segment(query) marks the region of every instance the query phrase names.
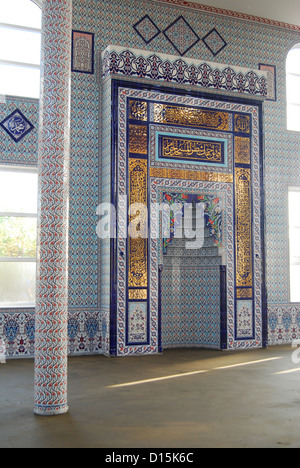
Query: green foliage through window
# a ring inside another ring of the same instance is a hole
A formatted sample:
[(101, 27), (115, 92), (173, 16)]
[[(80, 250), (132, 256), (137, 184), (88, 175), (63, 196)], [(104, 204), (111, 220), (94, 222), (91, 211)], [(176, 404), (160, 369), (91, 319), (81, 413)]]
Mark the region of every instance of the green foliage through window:
[(2, 217), (0, 217), (0, 257), (20, 258), (36, 258), (36, 219), (32, 218)]

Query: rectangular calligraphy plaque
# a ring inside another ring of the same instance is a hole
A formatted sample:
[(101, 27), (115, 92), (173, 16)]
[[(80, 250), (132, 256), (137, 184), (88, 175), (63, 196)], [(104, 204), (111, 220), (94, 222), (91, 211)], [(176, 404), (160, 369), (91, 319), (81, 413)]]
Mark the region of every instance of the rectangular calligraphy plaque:
[(192, 138), (183, 136), (168, 134), (162, 134), (158, 133), (158, 159), (164, 160), (189, 161), (195, 163), (218, 165), (227, 165), (227, 149), (225, 140), (216, 140), (208, 138)]

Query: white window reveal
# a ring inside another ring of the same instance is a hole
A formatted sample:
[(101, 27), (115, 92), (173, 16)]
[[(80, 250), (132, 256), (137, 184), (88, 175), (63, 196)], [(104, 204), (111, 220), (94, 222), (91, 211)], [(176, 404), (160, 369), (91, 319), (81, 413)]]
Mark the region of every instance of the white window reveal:
[(290, 301), (300, 303), (300, 189), (289, 189), (289, 231), (290, 253)]
[(290, 51), (288, 55), (286, 64), (287, 96), (287, 129), (291, 131), (295, 131), (300, 132), (300, 43), (294, 46)]

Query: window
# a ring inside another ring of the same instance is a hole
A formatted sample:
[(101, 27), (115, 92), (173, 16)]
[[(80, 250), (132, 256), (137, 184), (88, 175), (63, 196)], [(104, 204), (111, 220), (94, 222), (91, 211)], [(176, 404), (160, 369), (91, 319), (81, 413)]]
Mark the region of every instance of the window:
[(300, 203), (300, 188), (296, 189), (290, 189), (289, 194), (289, 229), (290, 251), (290, 298), (291, 302), (300, 302), (300, 209), (299, 211)]
[(6, 95), (19, 96), (33, 98), (39, 98), (40, 88), (40, 60), (41, 38), (41, 9), (34, 3), (30, 0), (0, 0), (0, 95)]
[(36, 259), (37, 219), (37, 204), (38, 178), (37, 173), (30, 170), (20, 169), (0, 168), (0, 307), (35, 307)]
[(286, 64), (287, 80), (287, 129), (292, 131), (296, 131), (300, 132), (300, 43), (293, 47), (290, 51), (288, 55)]

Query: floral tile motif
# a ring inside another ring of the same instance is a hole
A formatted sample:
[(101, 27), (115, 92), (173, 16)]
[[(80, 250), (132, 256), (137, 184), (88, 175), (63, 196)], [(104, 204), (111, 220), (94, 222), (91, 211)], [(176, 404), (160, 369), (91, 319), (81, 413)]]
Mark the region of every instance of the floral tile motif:
[(185, 55), (189, 50), (197, 44), (200, 40), (199, 36), (196, 33), (183, 17), (181, 16), (166, 29), (163, 32), (166, 37), (176, 50), (181, 56)]
[(128, 343), (136, 343), (147, 342), (147, 302), (140, 302), (136, 303), (132, 301), (129, 305), (129, 324)]
[(198, 60), (188, 60), (174, 56), (165, 57), (151, 52), (133, 49), (129, 49), (118, 46), (109, 46), (102, 52), (102, 77), (105, 81), (110, 75), (123, 75), (131, 78), (147, 79), (170, 83), (185, 84), (222, 91), (266, 97), (268, 93), (267, 84), (267, 73), (257, 70), (240, 67), (232, 67), (222, 64), (209, 62), (205, 62)]
[(0, 123), (0, 125), (8, 134), (15, 142), (21, 141), (28, 133), (32, 131), (34, 127), (28, 119), (24, 115), (21, 111), (17, 109), (5, 119)]
[(218, 55), (227, 45), (226, 41), (223, 38), (216, 29), (217, 28), (214, 28), (202, 39), (207, 48), (209, 49), (214, 56)]
[[(182, 214), (182, 210), (184, 203), (204, 203), (205, 205), (204, 211), (206, 224), (210, 231), (210, 235), (214, 238), (215, 245), (222, 247), (222, 210), (219, 203), (220, 199), (213, 195), (204, 195), (194, 196), (178, 193), (180, 194), (165, 193), (163, 199), (164, 203), (169, 204), (172, 208), (167, 214), (163, 213), (163, 222), (166, 226), (171, 225), (171, 238), (165, 238), (163, 245), (163, 253), (166, 254), (168, 246), (171, 243), (175, 233), (176, 227), (180, 222)], [(178, 212), (176, 213), (173, 208), (178, 205)], [(169, 215), (172, 219), (167, 219)]]
[(237, 301), (237, 334), (240, 339), (247, 338), (253, 334), (253, 304), (252, 300), (248, 301)]
[(136, 23), (133, 27), (135, 30), (144, 41), (147, 45), (148, 44), (155, 38), (160, 34), (160, 30), (148, 15), (145, 15), (140, 21)]
[[(2, 359), (23, 357), (30, 358), (34, 357), (35, 349), (35, 309), (1, 309), (0, 318), (0, 364)], [(90, 353), (97, 353), (101, 352), (102, 342), (101, 338), (102, 330), (102, 320), (100, 316), (100, 312), (96, 310), (88, 309), (84, 310), (70, 311), (68, 317), (68, 351), (70, 355), (82, 355)]]

